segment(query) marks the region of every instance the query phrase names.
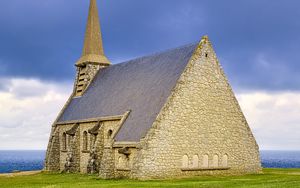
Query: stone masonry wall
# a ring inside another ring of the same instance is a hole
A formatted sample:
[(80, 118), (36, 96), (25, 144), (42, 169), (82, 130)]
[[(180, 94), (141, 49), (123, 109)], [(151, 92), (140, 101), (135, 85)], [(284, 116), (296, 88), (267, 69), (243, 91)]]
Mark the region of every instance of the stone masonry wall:
[(59, 171), (60, 169), (59, 160), (60, 162), (60, 145), (59, 132), (55, 129), (53, 128), (51, 132), (53, 132), (53, 136), (51, 133), (51, 139), (50, 137), (47, 151), (47, 157), (45, 163), (45, 170), (52, 171)]
[(68, 135), (66, 135), (66, 139), (67, 141), (66, 145), (67, 145), (66, 149), (63, 148), (63, 143), (65, 142), (61, 139), (63, 139), (63, 133), (71, 129), (74, 125), (75, 124), (70, 124), (66, 125), (59, 125), (58, 127), (60, 143), (60, 158), (59, 162), (60, 166), (60, 171), (63, 171), (65, 168), (66, 159), (68, 154), (68, 151), (71, 151), (72, 153), (73, 160), (71, 170), (73, 172), (78, 172), (80, 167), (80, 155), (79, 157), (80, 149), (80, 141), (79, 128), (77, 129), (76, 134), (72, 137)]
[[(81, 123), (79, 129), (80, 127), (80, 172), (83, 173), (87, 173), (87, 169), (88, 163), (90, 157), (90, 153), (91, 149), (93, 146), (92, 140), (94, 136), (88, 133), (88, 130), (92, 128), (98, 124), (98, 122), (91, 122), (87, 123)], [(87, 148), (85, 151), (83, 144), (83, 134), (86, 130), (87, 134)], [(101, 133), (100, 135), (98, 134), (96, 138), (97, 141), (97, 137), (101, 137)], [(95, 142), (96, 144), (96, 141)]]
[(137, 160), (136, 158), (137, 154), (137, 149), (135, 148), (129, 148), (130, 155), (127, 156), (118, 152), (118, 149), (121, 149), (119, 148), (114, 148), (115, 168), (114, 172), (115, 176), (114, 178), (129, 178), (133, 175), (131, 175), (134, 170), (133, 167)]
[[(83, 133), (91, 129), (99, 123), (97, 122), (89, 122), (87, 123), (80, 123), (75, 135), (71, 140), (69, 135), (67, 135), (67, 147), (65, 150), (63, 147), (63, 134), (74, 126), (74, 124), (59, 125), (57, 128), (56, 135), (53, 139), (57, 140), (53, 143), (56, 143), (56, 149), (51, 152), (51, 154), (57, 156), (57, 163), (55, 171), (63, 171), (65, 167), (66, 159), (69, 151), (71, 150), (73, 155), (72, 172), (76, 172), (87, 173), (87, 168), (90, 157), (91, 148), (94, 146), (91, 139), (92, 135), (88, 133), (87, 140), (87, 150), (84, 150), (83, 145)], [(119, 120), (114, 120), (108, 121), (101, 122), (101, 125), (98, 131), (98, 136), (94, 137), (98, 160), (99, 168), (102, 162), (105, 167), (106, 174), (108, 172), (113, 174), (114, 170), (114, 158), (112, 146), (113, 141), (108, 134), (109, 130), (112, 130), (112, 135), (116, 131), (119, 125)], [(51, 162), (50, 168), (54, 168), (56, 166)], [(107, 161), (112, 161), (108, 164)], [(107, 165), (111, 165), (108, 168)]]
[(135, 165), (132, 174), (132, 178), (146, 179), (159, 178), (168, 178), (199, 175), (236, 174), (257, 173), (261, 170), (258, 147), (244, 116), (221, 68), (218, 62), (217, 58), (207, 37), (204, 37), (201, 41), (198, 48), (190, 61), (168, 100), (145, 138), (141, 140), (141, 148), (137, 154), (138, 161)]
[[(88, 87), (100, 69), (106, 67), (104, 66), (89, 64), (85, 65), (87, 66), (82, 67), (78, 67), (77, 70), (77, 75), (75, 79), (75, 86), (74, 84), (75, 91), (75, 95), (77, 96), (81, 96)], [(82, 72), (85, 75), (81, 75)], [(81, 91), (79, 93), (79, 87)], [(83, 85), (84, 86), (79, 86), (79, 85)], [(84, 80), (80, 80), (80, 78), (82, 79)]]
[(106, 121), (105, 123), (104, 121), (103, 132), (103, 138), (104, 146), (102, 151), (103, 153), (100, 163), (99, 173), (100, 177), (107, 179), (114, 178), (115, 176), (114, 169), (115, 171), (115, 157), (113, 147), (113, 138), (112, 136), (117, 132), (120, 125), (120, 121)]

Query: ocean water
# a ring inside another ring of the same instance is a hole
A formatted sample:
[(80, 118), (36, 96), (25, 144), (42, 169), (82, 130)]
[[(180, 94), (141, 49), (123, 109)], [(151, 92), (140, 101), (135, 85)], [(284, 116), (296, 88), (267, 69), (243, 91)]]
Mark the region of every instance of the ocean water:
[(300, 168), (300, 151), (260, 151), (262, 166), (266, 168)]
[(47, 152), (43, 151), (6, 151), (2, 150), (1, 152), (0, 150), (0, 173), (6, 173), (11, 172), (17, 170), (23, 171), (38, 170), (42, 169), (44, 165), (45, 153)]
[[(46, 151), (0, 151), (0, 173), (6, 173), (11, 172), (17, 170), (24, 171), (35, 170), (39, 170), (43, 168), (45, 156)], [(300, 168), (300, 151), (261, 151), (262, 166), (266, 168)]]

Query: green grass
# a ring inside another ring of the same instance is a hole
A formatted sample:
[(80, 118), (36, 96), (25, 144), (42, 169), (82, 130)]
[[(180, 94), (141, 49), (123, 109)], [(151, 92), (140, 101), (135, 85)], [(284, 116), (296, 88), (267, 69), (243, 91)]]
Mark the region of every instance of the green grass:
[(158, 187), (182, 187), (186, 188), (193, 187), (191, 188), (200, 187), (214, 187), (221, 188), (225, 187), (232, 188), (239, 188), (252, 187), (250, 188), (260, 187), (267, 188), (272, 187), (277, 188), (300, 188), (300, 169), (264, 169), (263, 174), (253, 175), (238, 176), (216, 177), (210, 176), (189, 178), (187, 179), (163, 180), (147, 181), (125, 180), (126, 179), (118, 180), (103, 180), (94, 175), (68, 174), (62, 174), (44, 173), (26, 176), (8, 177), (0, 177), (0, 187), (3, 188), (7, 187), (11, 188), (18, 187), (36, 187), (53, 188), (68, 187), (72, 188), (81, 187), (111, 187), (115, 188), (124, 187), (149, 187), (153, 188)]

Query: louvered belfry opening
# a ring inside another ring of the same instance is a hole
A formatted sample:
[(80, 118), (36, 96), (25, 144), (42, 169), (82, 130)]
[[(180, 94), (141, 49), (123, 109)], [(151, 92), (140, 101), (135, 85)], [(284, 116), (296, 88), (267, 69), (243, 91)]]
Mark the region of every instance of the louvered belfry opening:
[(86, 74), (87, 66), (81, 66), (83, 67), (79, 67), (78, 79), (76, 87), (76, 96), (78, 96), (82, 95), (82, 94), (86, 87), (87, 83), (86, 84), (87, 80), (87, 76)]
[(82, 95), (100, 68), (108, 67), (112, 63), (105, 57), (102, 41), (102, 35), (101, 31), (100, 22), (96, 0), (91, 0), (90, 3), (88, 18), (87, 22), (83, 48), (82, 54), (80, 58), (76, 63), (77, 71), (78, 71), (77, 76), (77, 81), (75, 85), (75, 96), (82, 96)]

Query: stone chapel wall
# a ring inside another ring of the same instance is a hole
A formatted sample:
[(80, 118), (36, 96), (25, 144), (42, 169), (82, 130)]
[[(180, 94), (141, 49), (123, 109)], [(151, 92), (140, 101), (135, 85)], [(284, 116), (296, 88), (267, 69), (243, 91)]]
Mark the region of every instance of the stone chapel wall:
[(258, 147), (249, 127), (235, 97), (219, 64), (215, 54), (207, 38), (203, 38), (199, 46), (185, 70), (160, 114), (145, 138), (141, 140), (141, 148), (137, 154), (138, 161), (135, 165), (132, 177), (141, 179), (162, 178), (168, 178), (186, 176), (220, 174), (224, 175), (231, 174), (257, 173), (261, 170)]
[[(83, 173), (87, 173), (87, 168), (90, 157), (90, 152), (95, 142), (96, 144), (97, 139), (100, 139), (101, 135), (102, 134), (99, 134), (96, 136), (93, 135), (88, 132), (88, 130), (93, 128), (94, 127), (99, 123), (97, 122), (91, 122), (87, 123), (81, 123), (80, 126), (80, 172)], [(86, 133), (86, 138), (84, 138), (84, 134)]]
[(120, 123), (119, 119), (118, 121), (108, 121), (104, 122), (103, 131), (103, 138), (104, 144), (102, 149), (103, 155), (101, 159), (100, 164), (99, 173), (100, 177), (109, 179), (110, 178), (114, 178), (115, 176), (114, 169), (115, 171), (115, 158), (113, 146), (113, 137), (117, 132), (119, 128), (120, 124)]
[[(99, 122), (92, 121), (94, 122), (79, 123), (79, 125), (75, 135), (73, 136), (64, 134), (74, 126), (74, 124), (58, 125), (57, 138), (57, 142), (59, 142), (57, 147), (59, 159), (59, 167), (57, 170), (64, 171), (65, 167), (66, 160), (71, 149), (72, 152), (72, 172), (76, 172), (87, 173), (87, 168), (90, 158), (90, 154), (94, 146), (96, 150), (98, 169), (101, 165), (106, 167), (105, 171), (114, 172), (114, 158), (112, 146), (113, 142), (113, 136), (118, 129), (119, 124), (119, 120), (102, 121), (98, 130), (98, 135), (89, 134), (89, 130), (96, 126)], [(107, 161), (111, 161), (111, 166), (106, 166), (108, 165)]]

